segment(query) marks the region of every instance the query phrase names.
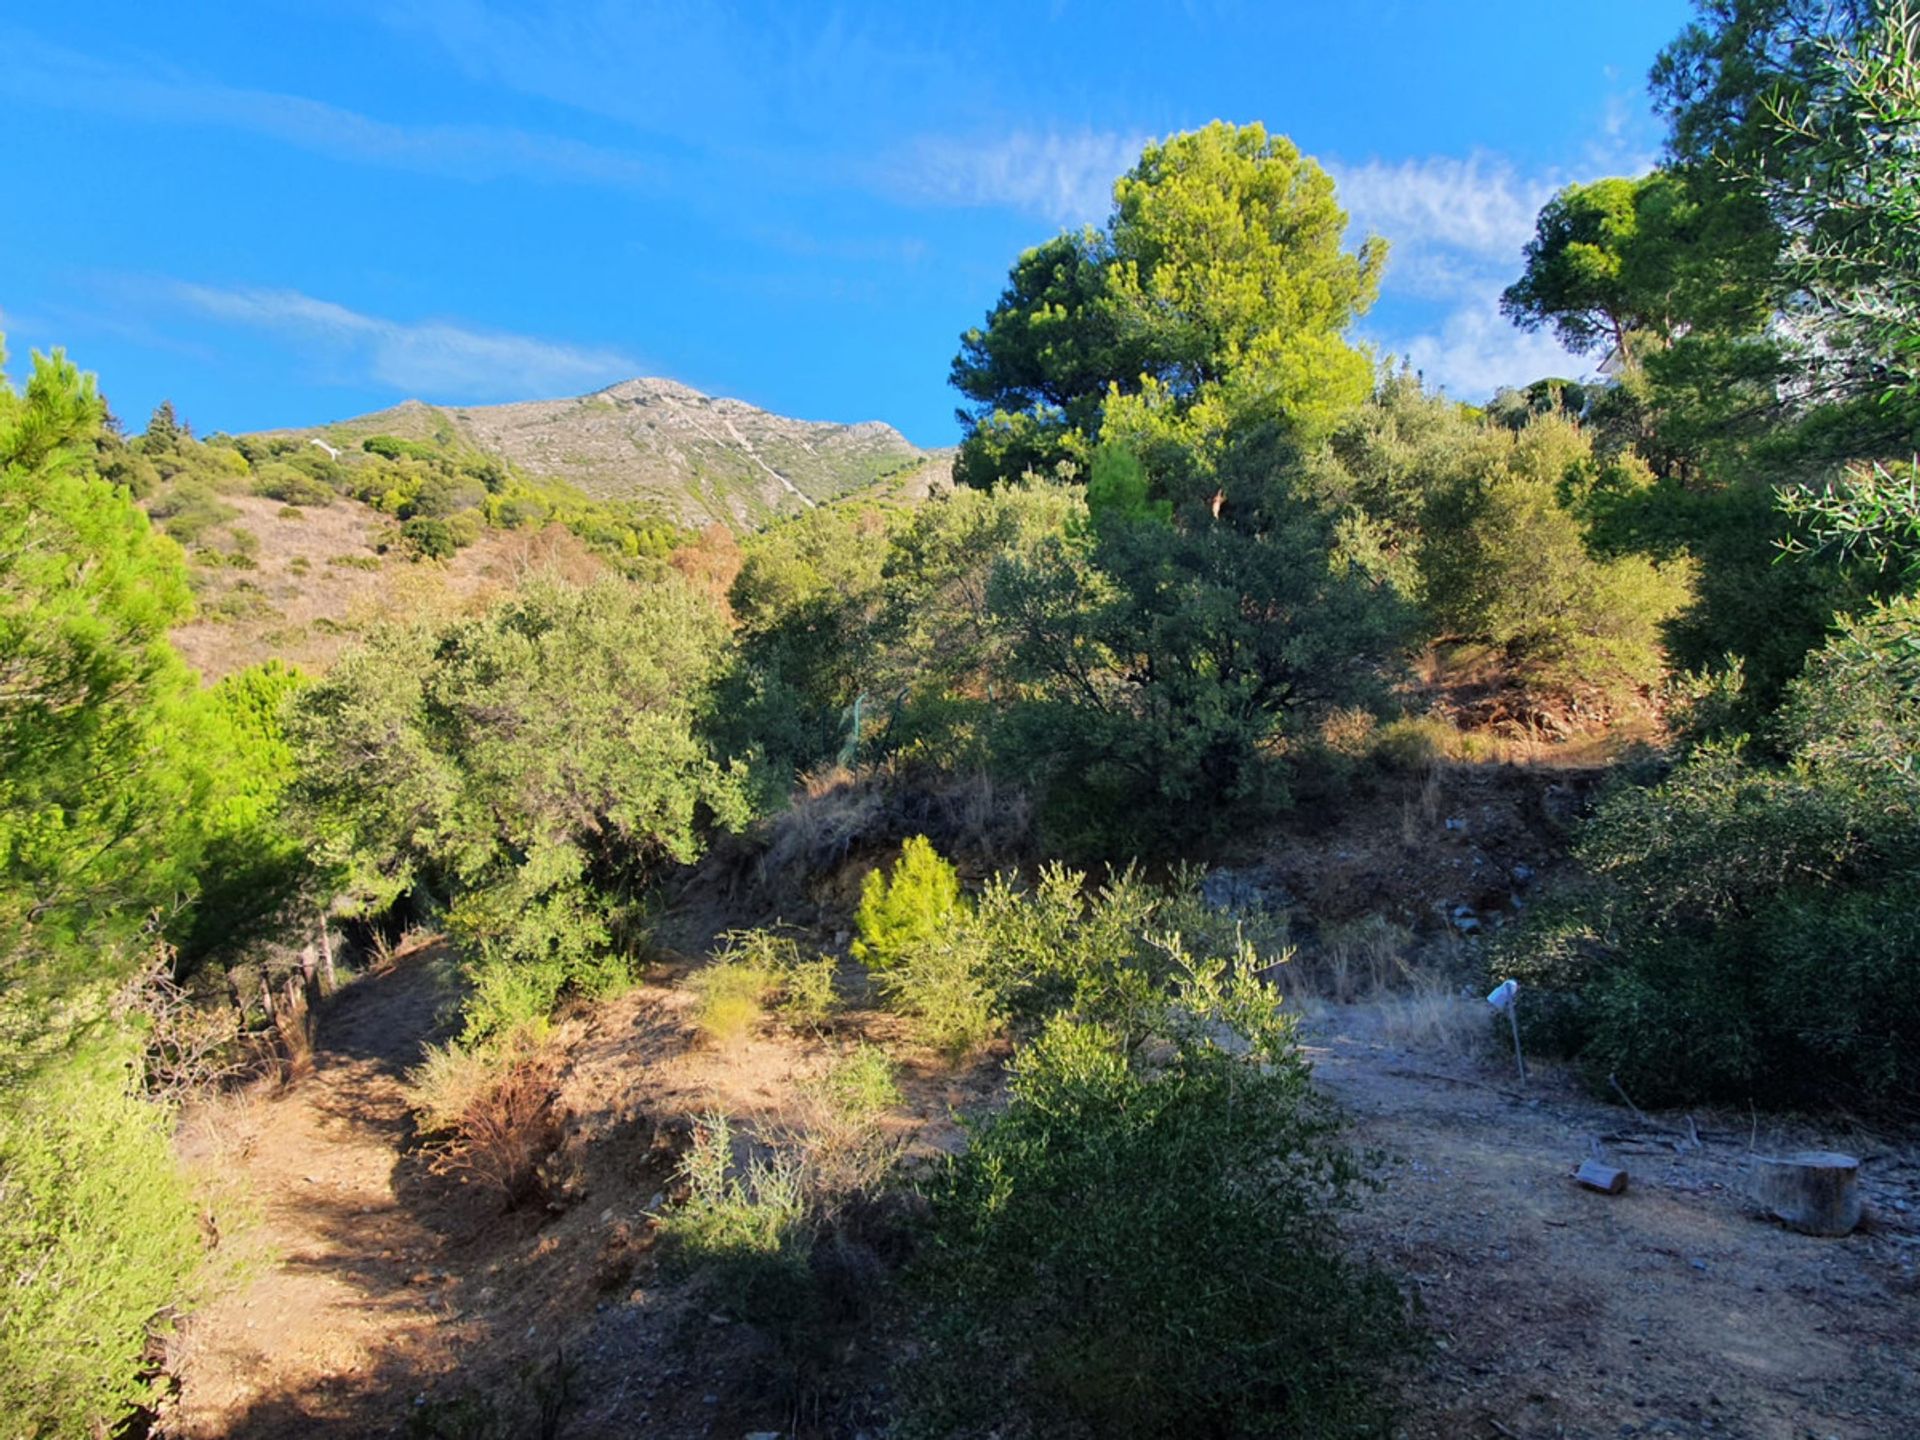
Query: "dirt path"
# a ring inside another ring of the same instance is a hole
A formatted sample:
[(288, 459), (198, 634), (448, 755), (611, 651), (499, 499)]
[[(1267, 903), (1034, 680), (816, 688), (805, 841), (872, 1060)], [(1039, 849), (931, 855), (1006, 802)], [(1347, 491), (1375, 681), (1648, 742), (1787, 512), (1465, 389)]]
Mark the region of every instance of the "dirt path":
[[(1920, 1156), (1865, 1136), (1699, 1116), (1704, 1145), (1676, 1151), (1672, 1136), (1581, 1095), (1565, 1078), (1538, 1074), (1523, 1094), (1497, 1063), (1449, 1052), (1441, 1042), (1459, 1025), (1398, 1023), (1388, 1006), (1326, 1008), (1306, 1031), (1319, 1080), (1353, 1116), (1355, 1144), (1376, 1152), (1380, 1186), (1353, 1220), (1357, 1241), (1418, 1293), (1438, 1346), (1410, 1393), (1406, 1440), (1589, 1440), (1666, 1435), (1772, 1440), (1897, 1440), (1920, 1430)], [(537, 1393), (539, 1368), (565, 1349), (570, 1391), (559, 1435), (724, 1435), (779, 1425), (744, 1390), (746, 1325), (717, 1329), (643, 1254), (646, 1211), (670, 1177), (667, 1122), (717, 1107), (742, 1116), (776, 1112), (818, 1056), (771, 1031), (734, 1056), (712, 1056), (687, 1040), (683, 991), (645, 985), (568, 1028), (565, 1112), (582, 1194), (565, 1210), (511, 1215), (422, 1171), (399, 1086), (443, 1004), (428, 950), (349, 987), (323, 1010), (313, 1073), (277, 1096), (211, 1118), (199, 1135), (253, 1191), (262, 1220), (243, 1242), (257, 1259), (249, 1281), (192, 1317), (174, 1354), (183, 1389), (161, 1432), (187, 1440), (402, 1434), (410, 1416), (434, 1422), (419, 1434), (534, 1434), (504, 1410), (478, 1430), (447, 1406), (475, 1388)], [(1843, 1241), (1801, 1238), (1759, 1218), (1742, 1197), (1750, 1142), (1764, 1151), (1833, 1146), (1864, 1152), (1872, 1227)], [(1634, 1178), (1626, 1195), (1604, 1198), (1574, 1188), (1566, 1174), (1599, 1136)], [(925, 1142), (964, 1094), (918, 1109)]]
[[(1745, 1118), (1699, 1116), (1704, 1144), (1677, 1151), (1673, 1137), (1582, 1095), (1564, 1077), (1536, 1074), (1523, 1094), (1497, 1064), (1395, 1048), (1376, 1009), (1335, 1007), (1310, 1026), (1317, 1075), (1355, 1118), (1355, 1143), (1381, 1150), (1381, 1190), (1367, 1198), (1356, 1227), (1365, 1245), (1419, 1293), (1441, 1348), (1416, 1388), (1408, 1435), (1443, 1440), (1544, 1440), (1548, 1437), (1727, 1436), (1753, 1440), (1886, 1440), (1920, 1433), (1920, 1167), (1912, 1150), (1875, 1155), (1863, 1169), (1872, 1227), (1844, 1240), (1805, 1238), (1761, 1218), (1745, 1198), (1744, 1174), (1755, 1138), (1762, 1153), (1805, 1148), (1888, 1151), (1870, 1137), (1757, 1125)], [(1579, 1190), (1566, 1176), (1597, 1136), (1630, 1136), (1607, 1143), (1611, 1158), (1633, 1174), (1628, 1193), (1614, 1198)]]
[(258, 1209), (258, 1223), (239, 1242), (247, 1251), (249, 1280), (190, 1318), (173, 1352), (182, 1390), (163, 1432), (182, 1437), (271, 1437), (361, 1433), (370, 1405), (390, 1413), (402, 1388), (444, 1369), (459, 1335), (437, 1298), (447, 1237), (420, 1219), (402, 1157), (412, 1129), (398, 1082), (433, 1032), (443, 995), (433, 979), (431, 950), (404, 957), (391, 971), (361, 978), (321, 1008), (313, 1072), (277, 1095), (206, 1117), (187, 1134), (202, 1156), (240, 1171)]

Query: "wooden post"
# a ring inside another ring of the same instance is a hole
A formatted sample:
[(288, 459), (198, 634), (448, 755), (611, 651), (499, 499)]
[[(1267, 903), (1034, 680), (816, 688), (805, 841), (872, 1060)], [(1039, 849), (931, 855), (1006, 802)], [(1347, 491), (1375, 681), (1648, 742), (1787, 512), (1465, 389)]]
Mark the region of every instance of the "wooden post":
[(331, 994), (337, 989), (337, 980), (327, 914), (323, 910), (320, 915), (319, 932), (319, 947), (322, 965), (323, 980), (326, 994)]
[(1517, 1021), (1517, 992), (1510, 998), (1506, 1007), (1510, 1023), (1520, 1083), (1525, 1084), (1528, 1078)]

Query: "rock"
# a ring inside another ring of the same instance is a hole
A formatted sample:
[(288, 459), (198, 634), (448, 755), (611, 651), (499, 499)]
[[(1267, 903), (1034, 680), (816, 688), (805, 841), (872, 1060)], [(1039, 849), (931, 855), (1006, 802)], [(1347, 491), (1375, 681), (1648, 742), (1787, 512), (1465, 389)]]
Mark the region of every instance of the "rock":
[(1850, 1234), (1859, 1224), (1864, 1210), (1858, 1188), (1858, 1159), (1834, 1152), (1804, 1152), (1783, 1157), (1757, 1159), (1752, 1177), (1754, 1198), (1772, 1215), (1796, 1231), (1812, 1235), (1839, 1236)]
[(1511, 867), (1510, 873), (1515, 883), (1522, 885), (1528, 884), (1537, 876), (1534, 868), (1524, 863), (1518, 863)]
[(1217, 867), (1204, 877), (1200, 887), (1203, 900), (1213, 908), (1224, 911), (1253, 914), (1272, 914), (1281, 912), (1293, 904), (1293, 899), (1270, 868), (1263, 867), (1235, 868)]

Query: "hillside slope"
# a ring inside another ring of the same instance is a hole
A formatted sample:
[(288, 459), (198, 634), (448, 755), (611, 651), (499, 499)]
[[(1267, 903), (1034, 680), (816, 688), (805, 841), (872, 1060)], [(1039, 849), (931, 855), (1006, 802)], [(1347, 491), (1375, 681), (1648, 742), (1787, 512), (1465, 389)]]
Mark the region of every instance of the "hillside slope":
[(880, 421), (846, 425), (784, 418), (734, 399), (712, 397), (668, 379), (628, 380), (583, 397), (458, 408), (433, 406), (410, 400), (390, 409), (318, 427), (280, 433), (319, 437), (340, 448), (355, 448), (368, 436), (384, 434), (445, 445), (455, 443), (499, 457), (535, 476), (563, 478), (596, 498), (656, 500), (681, 523), (700, 525), (718, 519), (735, 528), (755, 528), (778, 514), (791, 513), (870, 485), (882, 477), (947, 470), (951, 452), (922, 450)]

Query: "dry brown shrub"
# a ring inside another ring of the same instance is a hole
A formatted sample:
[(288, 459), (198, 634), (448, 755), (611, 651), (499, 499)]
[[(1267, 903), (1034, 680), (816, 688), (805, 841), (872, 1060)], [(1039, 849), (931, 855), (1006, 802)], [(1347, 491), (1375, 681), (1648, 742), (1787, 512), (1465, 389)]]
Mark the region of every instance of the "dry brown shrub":
[(439, 1135), (429, 1146), (431, 1172), (480, 1185), (499, 1194), (509, 1209), (544, 1197), (542, 1163), (560, 1144), (562, 1127), (556, 1107), (558, 1061), (550, 1051), (527, 1044), (511, 1044), (498, 1051), (468, 1051), (452, 1046), (430, 1048), (427, 1060), (409, 1075), (409, 1088), (424, 1123)]
[(261, 1053), (247, 1032), (242, 1010), (224, 1000), (196, 997), (173, 979), (174, 955), (171, 947), (158, 947), (144, 968), (123, 987), (116, 1000), (116, 1014), (138, 1018), (144, 1035), (143, 1084), (149, 1093), (174, 1103), (210, 1094), (261, 1070)]
[(290, 1084), (312, 1072), (316, 1027), (307, 990), (298, 976), (288, 978), (283, 989), (276, 993), (270, 986), (265, 992), (268, 1011), (278, 1052), (282, 1081)]
[(945, 856), (987, 870), (1015, 862), (1025, 853), (1032, 835), (1032, 808), (1025, 791), (997, 783), (985, 773), (954, 775), (929, 766), (887, 761), (854, 769), (836, 765), (803, 776), (787, 809), (765, 822), (760, 831), (762, 850), (752, 869), (755, 884), (776, 893), (792, 891), (809, 880), (832, 874), (855, 857), (881, 853), (916, 835), (926, 835)]

